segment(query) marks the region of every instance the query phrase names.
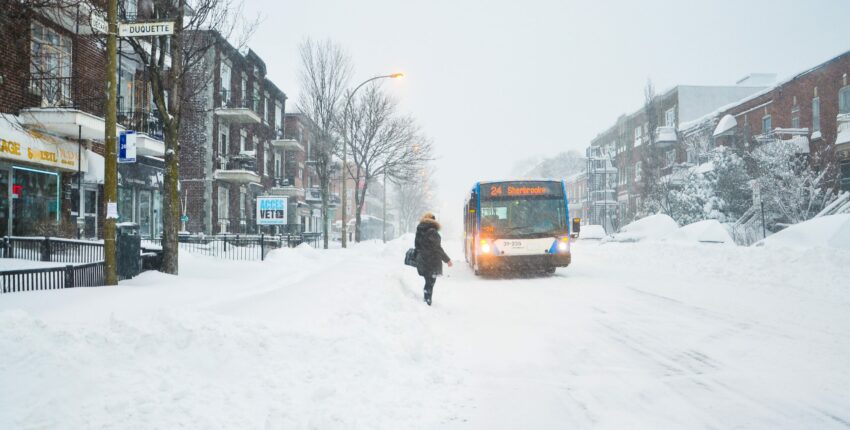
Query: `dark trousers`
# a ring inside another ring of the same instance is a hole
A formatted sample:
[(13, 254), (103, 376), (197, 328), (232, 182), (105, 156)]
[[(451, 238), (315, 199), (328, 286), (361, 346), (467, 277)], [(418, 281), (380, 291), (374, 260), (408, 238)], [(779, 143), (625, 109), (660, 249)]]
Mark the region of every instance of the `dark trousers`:
[(426, 299), (431, 298), (434, 286), (436, 281), (436, 277), (432, 275), (426, 275), (425, 277), (424, 275), (425, 282), (424, 291), (425, 297)]

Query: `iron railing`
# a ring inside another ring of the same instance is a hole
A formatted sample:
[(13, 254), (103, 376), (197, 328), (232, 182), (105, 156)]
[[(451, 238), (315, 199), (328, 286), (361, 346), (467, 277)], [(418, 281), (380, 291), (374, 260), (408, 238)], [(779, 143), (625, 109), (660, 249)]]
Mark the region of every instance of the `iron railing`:
[(77, 265), (70, 265), (48, 268), (4, 271), (0, 271), (0, 293), (5, 293), (83, 287), (101, 286), (105, 284), (104, 273), (104, 261)]
[(256, 113), (259, 113), (259, 100), (251, 97), (239, 97), (241, 93), (237, 91), (220, 90), (220, 94), (219, 107), (226, 108), (243, 108), (250, 109)]
[(52, 238), (48, 237), (24, 237), (9, 236), (1, 238), (0, 247), (0, 258), (13, 258), (37, 261), (76, 263), (91, 263), (103, 260), (103, 244), (98, 242)]
[[(303, 243), (307, 243), (317, 248), (321, 237), (321, 233), (303, 233), (301, 234), (267, 235), (263, 234), (257, 235), (228, 235), (202, 236), (180, 236), (179, 241), (179, 251), (231, 260), (254, 261), (263, 261), (271, 250), (297, 246)], [(142, 239), (142, 247), (148, 249), (161, 249), (162, 239)]]
[(164, 140), (163, 121), (161, 116), (158, 111), (140, 110), (122, 110), (117, 113), (117, 123), (129, 130), (133, 130), (140, 133), (144, 133), (151, 137), (161, 141)]
[(54, 76), (44, 73), (35, 75), (28, 80), (28, 90), (31, 96), (38, 97), (37, 107), (50, 107), (79, 109), (99, 116), (103, 113), (106, 99), (104, 93), (105, 86), (99, 89), (97, 81), (83, 82), (79, 79), (71, 77)]

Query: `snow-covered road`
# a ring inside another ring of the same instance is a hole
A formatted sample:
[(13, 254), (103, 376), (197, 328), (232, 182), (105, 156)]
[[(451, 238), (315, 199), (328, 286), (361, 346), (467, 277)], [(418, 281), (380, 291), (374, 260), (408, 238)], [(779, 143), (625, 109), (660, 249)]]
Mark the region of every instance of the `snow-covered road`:
[(421, 278), (400, 263), (408, 243), (399, 241), (384, 245), (368, 243), (351, 250), (282, 250), (263, 263), (229, 262), (184, 254), (179, 278), (150, 272), (116, 287), (0, 295), (0, 428), (463, 428), (850, 428), (850, 254), (823, 250), (785, 250), (704, 245), (577, 243), (572, 265), (549, 278), (477, 279), (463, 263), (458, 243), (448, 247), (459, 263), (437, 282), (433, 308), (421, 303)]

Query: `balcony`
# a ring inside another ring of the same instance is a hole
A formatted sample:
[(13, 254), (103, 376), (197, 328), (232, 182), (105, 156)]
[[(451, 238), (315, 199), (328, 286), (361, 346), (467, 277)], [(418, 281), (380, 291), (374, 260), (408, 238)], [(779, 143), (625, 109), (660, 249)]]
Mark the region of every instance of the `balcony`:
[(674, 145), (677, 141), (677, 136), (675, 127), (671, 126), (661, 126), (656, 129), (656, 147), (663, 149), (668, 148)]
[(165, 156), (163, 122), (158, 111), (138, 110), (120, 110), (117, 115), (118, 124), (126, 130), (133, 130), (137, 132), (136, 143), (138, 155), (161, 157)]
[(836, 117), (837, 123), (837, 135), (835, 145), (835, 150), (841, 152), (850, 151), (850, 114), (841, 114)]
[(321, 203), (322, 199), (322, 194), (319, 188), (314, 187), (306, 190), (305, 201), (309, 203)]
[[(30, 127), (42, 130), (63, 137), (75, 139), (79, 137), (87, 139), (103, 140), (105, 132), (105, 119), (98, 115), (102, 113), (105, 103), (103, 91), (90, 91), (90, 94), (83, 94), (77, 80), (70, 77), (39, 76), (28, 81), (29, 102), (33, 107), (22, 109), (20, 115), (22, 123)], [(96, 89), (96, 85), (92, 85), (92, 89)]]
[(237, 158), (240, 156), (234, 156), (227, 160), (223, 160), (219, 169), (214, 172), (214, 179), (235, 184), (260, 184), (261, 179), (255, 170), (253, 159)]
[(235, 184), (260, 184), (260, 176), (256, 173), (250, 170), (234, 169), (230, 169), (228, 170), (216, 170), (213, 175), (215, 180)]
[(274, 187), (270, 190), (270, 194), (276, 196), (283, 196), (293, 198), (299, 200), (303, 200), (306, 196), (304, 188), (298, 187), (294, 175), (289, 177), (276, 178)]
[(275, 149), (290, 150), (305, 152), (304, 146), (297, 140), (292, 138), (285, 138), (281, 130), (277, 130), (275, 139), (271, 140), (271, 144)]
[(258, 114), (258, 102), (251, 98), (241, 98), (237, 100), (237, 95), (229, 91), (221, 91), (220, 96), (219, 105), (214, 109), (215, 114), (223, 121), (234, 124), (258, 124), (262, 122), (262, 118)]

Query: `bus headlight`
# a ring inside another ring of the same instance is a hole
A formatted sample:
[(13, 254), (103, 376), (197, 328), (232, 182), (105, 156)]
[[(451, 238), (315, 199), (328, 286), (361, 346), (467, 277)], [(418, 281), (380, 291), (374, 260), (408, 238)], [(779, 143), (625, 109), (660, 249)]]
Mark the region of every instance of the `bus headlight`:
[(491, 248), (489, 243), (485, 240), (481, 240), (481, 249), (482, 253), (489, 253), (491, 252)]
[(559, 252), (565, 252), (569, 251), (569, 243), (570, 239), (569, 236), (563, 236), (565, 237), (561, 237), (558, 241), (557, 248)]

